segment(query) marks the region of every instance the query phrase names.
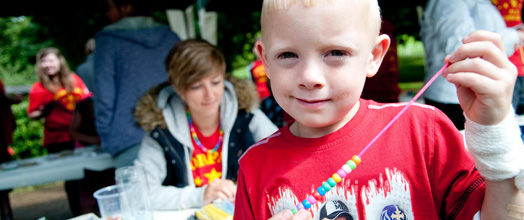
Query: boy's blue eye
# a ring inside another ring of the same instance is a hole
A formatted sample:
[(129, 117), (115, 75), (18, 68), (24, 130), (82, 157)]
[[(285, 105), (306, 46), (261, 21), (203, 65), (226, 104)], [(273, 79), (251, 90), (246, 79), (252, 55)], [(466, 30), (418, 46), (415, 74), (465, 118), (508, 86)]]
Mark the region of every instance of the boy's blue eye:
[(330, 51), (329, 54), (329, 55), (334, 56), (342, 56), (346, 55), (346, 53), (340, 50), (332, 50), (334, 51)]
[(285, 53), (280, 53), (282, 54), (278, 55), (278, 58), (287, 59), (291, 58), (295, 58), (297, 57), (296, 54), (295, 54), (291, 52), (283, 52)]

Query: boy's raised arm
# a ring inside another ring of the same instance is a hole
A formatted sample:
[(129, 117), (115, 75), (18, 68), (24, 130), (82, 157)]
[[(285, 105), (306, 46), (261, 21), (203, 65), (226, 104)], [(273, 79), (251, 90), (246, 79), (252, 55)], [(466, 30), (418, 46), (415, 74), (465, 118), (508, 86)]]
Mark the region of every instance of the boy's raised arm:
[(449, 82), (456, 84), (459, 101), (466, 117), (466, 141), (468, 148), (475, 160), (475, 164), (480, 174), (486, 178), (486, 191), (481, 212), (481, 219), (523, 219), (524, 213), (524, 195), (517, 187), (520, 181), (515, 181), (515, 176), (519, 175), (524, 167), (522, 160), (524, 156), (524, 148), (520, 134), (520, 130), (514, 116), (514, 111), (511, 107), (512, 94), (517, 72), (514, 65), (508, 60), (505, 54), (501, 36), (495, 33), (484, 31), (476, 31), (463, 39), (464, 44), (457, 51), (446, 58), (451, 64), (443, 74)]

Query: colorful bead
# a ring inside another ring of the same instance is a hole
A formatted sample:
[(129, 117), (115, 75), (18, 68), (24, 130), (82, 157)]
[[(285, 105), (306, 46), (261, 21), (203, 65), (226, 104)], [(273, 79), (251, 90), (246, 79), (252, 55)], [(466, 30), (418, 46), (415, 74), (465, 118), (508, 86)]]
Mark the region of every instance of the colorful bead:
[(317, 192), (318, 192), (320, 196), (324, 196), (326, 192), (326, 189), (325, 191), (324, 186), (321, 186), (317, 188)]
[(298, 212), (298, 208), (297, 210), (296, 208), (292, 210), (292, 213), (295, 214)]
[(357, 165), (359, 165), (361, 162), (360, 156), (359, 158), (357, 155), (355, 155), (350, 159)]
[(352, 169), (352, 170), (356, 168), (356, 165), (354, 161), (350, 160), (348, 160), (346, 164)]
[(345, 178), (346, 176), (346, 174), (344, 170), (343, 169), (339, 169), (337, 172), (337, 173), (341, 178)]
[(309, 195), (307, 199), (308, 200), (310, 204), (314, 204), (318, 201), (312, 196), (314, 195)]
[(305, 209), (309, 209), (311, 206), (311, 204), (306, 198), (302, 203)]
[(336, 183), (334, 179), (333, 178), (329, 178), (327, 181), (328, 184), (332, 187), (336, 186)]
[(302, 203), (298, 203), (300, 204), (297, 204), (296, 208), (298, 209), (296, 210), (301, 210), (305, 209), (304, 205)]
[(339, 183), (341, 181), (341, 177), (336, 173), (332, 175), (333, 180), (337, 183)]
[(331, 188), (330, 184), (329, 184), (325, 182), (322, 184), (323, 189), (327, 192), (331, 190)]
[(315, 192), (313, 195), (316, 200), (321, 200), (322, 198), (322, 197), (319, 192)]
[(342, 168), (346, 174), (346, 175), (350, 175), (348, 174), (351, 173), (352, 169), (346, 164), (345, 163), (342, 167)]

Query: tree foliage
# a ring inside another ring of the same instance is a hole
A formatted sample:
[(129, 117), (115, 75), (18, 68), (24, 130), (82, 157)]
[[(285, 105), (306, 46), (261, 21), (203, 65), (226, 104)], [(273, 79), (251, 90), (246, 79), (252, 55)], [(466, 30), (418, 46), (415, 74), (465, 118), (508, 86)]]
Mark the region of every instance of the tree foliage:
[(5, 81), (6, 85), (16, 85), (29, 84), (37, 79), (34, 73), (33, 57), (40, 48), (54, 44), (53, 43), (52, 39), (42, 40), (37, 37), (37, 34), (40, 30), (39, 25), (32, 22), (32, 17), (11, 17), (7, 18), (0, 18), (0, 45), (3, 45), (0, 48), (0, 77)]

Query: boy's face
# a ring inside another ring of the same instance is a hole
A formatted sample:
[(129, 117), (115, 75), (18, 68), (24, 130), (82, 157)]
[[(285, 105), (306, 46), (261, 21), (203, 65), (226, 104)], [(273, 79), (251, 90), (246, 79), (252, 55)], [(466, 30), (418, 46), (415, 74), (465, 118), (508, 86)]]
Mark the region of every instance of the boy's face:
[[(362, 91), (366, 76), (372, 77), (376, 72), (383, 56), (382, 51), (375, 50), (378, 40), (385, 38), (373, 36), (363, 22), (357, 22), (358, 13), (345, 1), (338, 1), (335, 5), (318, 0), (315, 6), (308, 8), (304, 8), (302, 1), (297, 1), (297, 4), (288, 9), (274, 9), (266, 19), (263, 31), (263, 43), (257, 44), (257, 49), (262, 58), (268, 76), (271, 80), (271, 87), (275, 98), (285, 111), (289, 113), (298, 122), (292, 125), (291, 130), (295, 135), (305, 137), (319, 137), (330, 133), (341, 127), (351, 119), (358, 109), (358, 100)], [(386, 50), (389, 44), (389, 37), (380, 44), (379, 49)]]

